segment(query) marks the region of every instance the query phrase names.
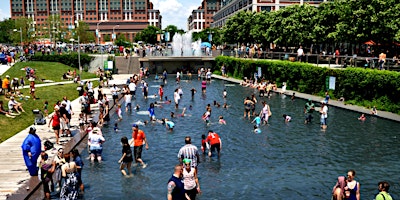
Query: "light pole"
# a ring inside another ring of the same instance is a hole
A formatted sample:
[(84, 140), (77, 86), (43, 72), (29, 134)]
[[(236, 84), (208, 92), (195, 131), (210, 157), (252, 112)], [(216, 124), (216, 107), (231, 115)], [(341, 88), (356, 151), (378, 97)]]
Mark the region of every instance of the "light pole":
[(97, 27), (96, 31), (97, 35), (96, 35), (98, 38), (98, 45), (100, 45), (100, 33), (99, 24), (100, 24), (103, 22), (101, 21), (97, 23)]
[(112, 38), (113, 36), (112, 40), (113, 38), (113, 44), (114, 44), (116, 36), (115, 33), (115, 28), (120, 26), (118, 25), (117, 25), (113, 27), (113, 33)]
[(19, 32), (20, 33), (20, 37), (21, 51), (21, 55), (23, 55), (23, 51), (22, 36), (22, 28), (21, 26), (19, 31), (16, 29), (12, 30), (15, 32)]

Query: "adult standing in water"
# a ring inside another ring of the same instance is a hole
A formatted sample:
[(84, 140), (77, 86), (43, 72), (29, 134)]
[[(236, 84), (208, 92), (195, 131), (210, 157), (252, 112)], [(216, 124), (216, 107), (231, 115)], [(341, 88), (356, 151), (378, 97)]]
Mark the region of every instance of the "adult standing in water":
[(247, 114), (249, 121), (250, 119), (250, 110), (252, 109), (254, 102), (249, 98), (251, 97), (246, 97), (246, 100), (245, 98), (243, 105), (244, 103), (244, 117), (245, 119)]
[(186, 136), (185, 139), (185, 145), (182, 147), (181, 148), (178, 153), (178, 158), (181, 164), (182, 163), (184, 159), (189, 159), (191, 163), (191, 167), (196, 168), (197, 170), (198, 161), (200, 160), (199, 157), (198, 148), (194, 145), (191, 142), (191, 138), (190, 136)]
[(356, 172), (353, 170), (349, 170), (347, 173), (347, 184), (345, 188), (345, 199), (352, 200), (360, 200), (360, 183), (353, 179), (355, 178)]
[(321, 127), (322, 129), (326, 129), (327, 127), (327, 120), (328, 112), (328, 108), (325, 102), (322, 102), (321, 107), (320, 113), (321, 115)]
[(190, 159), (184, 159), (183, 162), (184, 166), (183, 171), (183, 176), (184, 188), (186, 192), (187, 195), (189, 196), (191, 200), (195, 200), (196, 199), (196, 195), (201, 192), (200, 187), (199, 181), (197, 175), (197, 169), (193, 167), (192, 167)]
[(190, 199), (188, 195), (186, 193), (184, 188), (184, 184), (181, 178), (182, 177), (183, 169), (183, 168), (181, 164), (177, 164), (174, 169), (174, 172), (170, 179), (169, 179), (167, 187), (168, 190), (167, 197), (168, 200), (183, 200)]
[(141, 130), (140, 131), (137, 124), (133, 124), (132, 131), (132, 138), (131, 144), (133, 141), (134, 145), (134, 149), (135, 161), (137, 163), (141, 163), (143, 169), (147, 167), (147, 164), (144, 163), (141, 157), (142, 157), (142, 152), (144, 144), (147, 151), (149, 148), (145, 133)]
[(206, 93), (206, 87), (207, 83), (205, 78), (204, 77), (201, 83), (201, 86), (203, 94)]
[(36, 133), (36, 131), (35, 127), (30, 127), (28, 136), (26, 137), (21, 146), (24, 159), (26, 165), (31, 176), (37, 176), (38, 172), (37, 161), (41, 153), (41, 141), (39, 137)]
[(305, 115), (306, 113), (305, 124), (311, 123), (313, 117), (312, 114), (315, 109), (314, 104), (311, 99), (308, 99), (308, 100), (305, 105), (304, 110)]
[(180, 98), (180, 96), (178, 92), (178, 87), (176, 90), (175, 88), (174, 95), (175, 108), (178, 109)]

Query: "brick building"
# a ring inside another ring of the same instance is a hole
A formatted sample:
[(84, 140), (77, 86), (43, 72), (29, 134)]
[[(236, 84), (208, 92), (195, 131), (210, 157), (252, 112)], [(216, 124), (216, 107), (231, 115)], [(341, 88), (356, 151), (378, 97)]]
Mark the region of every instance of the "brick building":
[(100, 41), (101, 43), (106, 35), (111, 38), (112, 33), (114, 29), (116, 35), (124, 35), (128, 40), (133, 41), (135, 34), (140, 31), (151, 25), (161, 28), (161, 16), (159, 10), (154, 9), (150, 0), (10, 0), (11, 10), (11, 18), (14, 19), (24, 16), (33, 19), (32, 30), (38, 30), (35, 31), (38, 36), (43, 35), (43, 31), (50, 25), (46, 25), (47, 17), (54, 15), (59, 15), (62, 22), (55, 27), (72, 28), (78, 20), (86, 22), (89, 26), (89, 30), (95, 34), (97, 28), (99, 29)]
[(201, 6), (198, 7), (198, 9), (192, 11), (192, 13), (188, 18), (188, 30), (192, 30), (196, 32), (200, 32), (204, 29), (211, 27), (210, 26), (213, 21), (213, 15), (220, 9), (221, 5), (221, 0), (203, 0)]

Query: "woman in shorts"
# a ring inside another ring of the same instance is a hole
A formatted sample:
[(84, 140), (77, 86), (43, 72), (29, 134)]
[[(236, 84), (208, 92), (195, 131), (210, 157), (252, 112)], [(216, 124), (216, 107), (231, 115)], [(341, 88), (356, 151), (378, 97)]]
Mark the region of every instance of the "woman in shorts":
[(50, 123), (52, 126), (52, 130), (53, 128), (56, 138), (56, 143), (59, 144), (60, 144), (59, 139), (60, 122), (60, 117), (61, 119), (60, 113), (58, 109), (55, 109), (55, 111), (50, 120), (49, 123), (48, 127), (50, 127)]

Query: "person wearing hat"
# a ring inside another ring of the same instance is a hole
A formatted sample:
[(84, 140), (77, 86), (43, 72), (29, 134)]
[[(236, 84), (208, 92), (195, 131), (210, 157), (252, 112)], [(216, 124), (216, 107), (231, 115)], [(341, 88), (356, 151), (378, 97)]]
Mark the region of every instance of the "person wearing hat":
[(145, 143), (145, 147), (147, 151), (149, 148), (145, 133), (141, 130), (140, 131), (137, 124), (133, 124), (132, 131), (132, 138), (133, 138), (130, 143), (131, 146), (133, 141), (134, 145), (134, 150), (135, 162), (137, 163), (141, 163), (143, 169), (147, 167), (147, 163), (146, 165), (141, 158), (142, 150)]
[(328, 108), (325, 102), (322, 102), (321, 104), (321, 108), (320, 112), (321, 116), (321, 127), (322, 129), (326, 129), (327, 127), (327, 118)]
[(313, 117), (312, 114), (315, 109), (314, 104), (311, 99), (308, 99), (308, 100), (305, 105), (304, 109), (304, 113), (306, 114), (305, 120), (305, 124), (311, 123)]
[(101, 153), (102, 155), (102, 145), (105, 141), (104, 137), (101, 135), (99, 133), (98, 129), (94, 128), (92, 132), (93, 133), (88, 136), (88, 144), (90, 144), (91, 160), (93, 163), (96, 157), (97, 157), (98, 162), (101, 162), (102, 160)]
[(197, 175), (197, 169), (193, 167), (192, 167), (190, 159), (183, 159), (183, 163), (184, 165), (182, 175), (183, 173), (183, 180), (185, 192), (190, 198), (191, 200), (195, 200), (196, 198), (197, 193), (201, 193), (199, 181)]
[(7, 92), (11, 92), (10, 80), (10, 76), (9, 75), (5, 75), (7, 76), (3, 79), (2, 84), (2, 89), (4, 92), (5, 94), (7, 88)]
[(14, 96), (11, 96), (9, 101), (8, 103), (8, 107), (9, 111), (16, 111), (19, 115), (20, 113), (20, 111), (25, 112), (23, 108), (22, 109), (22, 104), (20, 103), (15, 100)]
[(37, 161), (41, 153), (41, 141), (39, 137), (36, 133), (36, 130), (34, 126), (30, 127), (28, 136), (26, 137), (21, 146), (24, 160), (29, 172), (31, 176), (37, 176), (38, 172)]
[(211, 130), (209, 130), (208, 135), (206, 139), (206, 143), (208, 142), (211, 144), (209, 145), (208, 146), (209, 150), (208, 154), (210, 158), (212, 156), (212, 152), (216, 149), (218, 153), (218, 157), (220, 157), (220, 151), (222, 148), (222, 142), (218, 134), (214, 132)]

